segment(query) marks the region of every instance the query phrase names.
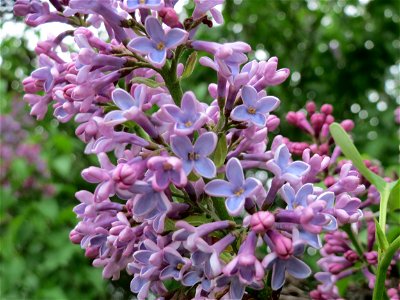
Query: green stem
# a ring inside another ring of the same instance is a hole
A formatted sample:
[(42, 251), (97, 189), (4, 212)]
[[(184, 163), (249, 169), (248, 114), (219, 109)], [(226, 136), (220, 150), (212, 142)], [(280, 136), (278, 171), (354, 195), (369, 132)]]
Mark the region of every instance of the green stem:
[(379, 222), (379, 224), (381, 228), (383, 233), (385, 233), (386, 227), (387, 208), (389, 196), (390, 194), (390, 185), (386, 184), (384, 187), (383, 191), (380, 194), (381, 199), (380, 200)]
[(383, 293), (385, 290), (385, 286), (386, 274), (391, 261), (395, 253), (400, 247), (400, 236), (399, 236), (391, 243), (386, 251), (380, 255), (377, 272), (376, 277), (375, 285), (373, 293), (373, 300), (378, 300), (383, 299)]
[(343, 230), (346, 232), (350, 239), (360, 259), (364, 259), (363, 252), (364, 254), (364, 251), (359, 243), (352, 230), (350, 224), (345, 224), (347, 225), (343, 226)]

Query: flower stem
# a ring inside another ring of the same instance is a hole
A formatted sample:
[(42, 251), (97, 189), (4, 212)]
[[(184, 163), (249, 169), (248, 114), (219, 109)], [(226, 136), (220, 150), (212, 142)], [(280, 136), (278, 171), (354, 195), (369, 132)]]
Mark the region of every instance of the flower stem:
[(376, 277), (375, 285), (373, 293), (373, 300), (378, 300), (383, 299), (383, 293), (385, 290), (385, 285), (386, 275), (388, 268), (395, 253), (400, 247), (400, 236), (398, 236), (389, 246), (386, 251), (379, 255), (379, 260), (377, 272)]

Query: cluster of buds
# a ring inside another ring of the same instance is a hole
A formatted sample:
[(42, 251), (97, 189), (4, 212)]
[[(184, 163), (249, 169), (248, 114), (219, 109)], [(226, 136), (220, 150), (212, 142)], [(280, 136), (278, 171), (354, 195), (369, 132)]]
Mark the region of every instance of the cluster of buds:
[[(211, 28), (214, 22), (222, 23), (222, 15), (216, 7), (224, 0), (195, 0), (193, 15), (181, 21), (174, 7), (177, 0), (154, 0), (50, 1), (55, 10), (51, 11), (47, 2), (36, 0), (17, 0), (14, 8), (16, 15), (25, 16), (27, 24), (36, 26), (46, 22), (58, 21), (74, 26), (53, 39), (41, 42), (35, 50), (39, 57), (40, 67), (24, 80), (25, 99), (32, 107), (31, 113), (40, 119), (46, 114), (49, 104), (53, 105), (55, 117), (61, 122), (75, 121), (78, 125), (75, 133), (86, 145), (85, 154), (97, 154), (100, 166), (92, 166), (82, 171), (84, 180), (97, 185), (93, 192), (80, 191), (75, 194), (80, 203), (74, 210), (80, 221), (70, 235), (71, 241), (80, 245), (96, 267), (103, 267), (103, 278), (118, 279), (125, 269), (132, 277), (130, 289), (141, 299), (147, 299), (150, 293), (162, 297), (205, 299), (242, 299), (246, 293), (257, 297), (255, 290), (265, 289), (279, 293), (284, 284), (286, 273), (300, 279), (308, 277), (312, 271), (300, 257), (306, 247), (322, 248), (320, 233), (335, 232), (341, 225), (358, 222), (362, 216), (358, 194), (365, 190), (360, 176), (350, 163), (343, 165), (331, 185), (325, 189), (316, 184), (334, 160), (327, 155), (331, 141), (328, 136), (328, 126), (333, 120), (331, 106), (324, 106), (319, 113), (315, 113), (315, 105), (307, 105), (311, 118), (311, 125), (300, 112), (291, 115), (288, 120), (310, 133), (322, 143), (305, 147), (299, 152), (281, 136), (276, 136), (268, 146), (268, 133), (278, 127), (280, 120), (271, 113), (281, 104), (279, 99), (266, 93), (266, 88), (283, 83), (289, 75), (289, 69), (278, 69), (278, 59), (273, 57), (266, 61), (248, 61), (247, 54), (252, 48), (244, 42), (221, 43), (196, 40), (196, 32), (203, 24)], [(199, 101), (192, 91), (182, 91), (181, 81), (189, 77), (195, 66), (198, 53), (206, 53), (199, 59), (200, 64), (215, 71), (217, 80), (208, 85), (210, 101)], [(68, 34), (73, 36), (77, 47), (67, 62), (56, 52)], [(268, 185), (246, 173), (256, 168), (272, 177)], [(109, 41), (102, 40), (97, 29), (103, 23), (109, 36)], [(169, 280), (180, 282), (179, 288), (165, 284)], [(302, 160), (293, 160), (291, 152), (303, 155)], [(346, 120), (342, 125), (349, 131), (353, 124)], [(190, 53), (185, 63), (181, 63), (184, 53)], [(271, 274), (270, 284), (265, 284), (267, 274)]]

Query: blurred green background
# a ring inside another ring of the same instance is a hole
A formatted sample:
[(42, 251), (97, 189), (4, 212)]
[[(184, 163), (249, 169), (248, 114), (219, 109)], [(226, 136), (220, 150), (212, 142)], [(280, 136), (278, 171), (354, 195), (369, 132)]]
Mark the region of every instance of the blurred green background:
[[(199, 31), (198, 39), (225, 41), (241, 40), (250, 44), (254, 50), (249, 58), (265, 59), (278, 55), (280, 67), (289, 67), (292, 76), (281, 86), (270, 89), (269, 93), (280, 98), (282, 104), (277, 114), (282, 118), (281, 133), (298, 140), (302, 137), (298, 131), (283, 121), (286, 111), (303, 108), (307, 100), (314, 100), (319, 106), (324, 103), (333, 103), (337, 120), (349, 118), (355, 121), (354, 139), (361, 152), (382, 162), (388, 170), (398, 163), (398, 128), (394, 122), (394, 108), (400, 105), (400, 49), (399, 24), (400, 0), (309, 1), (291, 0), (231, 0), (226, 2), (224, 13), (225, 24), (210, 30), (203, 28)], [(21, 104), (23, 94), (21, 82), (35, 67), (34, 40), (45, 38), (39, 29), (27, 29), (20, 19), (16, 20), (10, 13), (9, 2), (1, 5), (1, 67), (0, 72), (1, 116), (12, 113), (12, 119), (21, 126), (15, 130), (20, 135), (11, 148), (21, 145), (40, 145), (40, 157), (48, 172), (44, 171), (22, 156), (8, 154), (4, 152), (8, 142), (4, 130), (8, 130), (7, 120), (2, 122), (1, 159), (0, 262), (1, 299), (127, 299), (129, 294), (101, 279), (101, 271), (90, 266), (90, 261), (84, 257), (82, 250), (69, 242), (68, 234), (77, 222), (71, 208), (78, 203), (73, 194), (79, 189), (94, 189), (80, 178), (80, 171), (90, 164), (96, 164), (96, 159), (83, 155), (83, 145), (74, 135), (74, 124), (60, 124), (49, 115), (44, 120), (37, 122), (26, 117), (29, 108)], [(198, 65), (189, 81), (185, 83), (185, 88), (194, 90), (199, 99), (208, 99), (207, 85), (217, 78), (209, 69)], [(185, 13), (189, 13), (193, 8), (193, 3), (188, 3)]]

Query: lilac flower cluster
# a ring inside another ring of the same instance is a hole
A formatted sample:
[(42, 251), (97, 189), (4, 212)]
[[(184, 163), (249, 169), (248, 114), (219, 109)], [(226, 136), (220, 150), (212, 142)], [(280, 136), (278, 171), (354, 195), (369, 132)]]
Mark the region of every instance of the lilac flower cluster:
[[(141, 299), (146, 299), (150, 293), (163, 297), (175, 295), (176, 299), (242, 299), (244, 295), (262, 289), (278, 294), (285, 282), (286, 273), (300, 279), (310, 276), (312, 270), (300, 259), (305, 247), (322, 248), (321, 233), (333, 239), (339, 226), (358, 222), (362, 216), (358, 195), (365, 190), (361, 177), (350, 163), (340, 165), (340, 175), (329, 177), (326, 189), (317, 184), (323, 180), (340, 153), (339, 148), (328, 157), (330, 142), (327, 126), (333, 121), (331, 106), (324, 106), (319, 113), (315, 113), (315, 105), (306, 105), (311, 117), (311, 125), (302, 113), (291, 113), (288, 120), (322, 142), (317, 145), (297, 145), (278, 135), (268, 144), (268, 133), (278, 127), (280, 120), (273, 114), (281, 100), (267, 94), (266, 88), (283, 83), (289, 75), (289, 69), (278, 69), (278, 59), (273, 57), (266, 61), (248, 61), (247, 54), (252, 48), (244, 42), (223, 43), (196, 40), (195, 35), (199, 26), (222, 22), (222, 15), (216, 7), (224, 0), (195, 0), (193, 15), (181, 21), (174, 8), (175, 0), (154, 0), (50, 1), (54, 8), (39, 0), (17, 0), (14, 9), (16, 15), (25, 17), (27, 24), (34, 26), (47, 22), (63, 22), (75, 27), (52, 39), (39, 43), (36, 49), (40, 67), (24, 80), (25, 100), (31, 105), (31, 114), (40, 119), (44, 117), (50, 104), (54, 107), (54, 116), (61, 122), (75, 121), (78, 125), (75, 133), (86, 145), (85, 153), (97, 155), (100, 167), (92, 166), (82, 171), (84, 180), (97, 185), (93, 192), (80, 191), (75, 194), (81, 203), (73, 209), (80, 221), (70, 235), (71, 241), (80, 245), (96, 267), (103, 267), (103, 278), (118, 279), (125, 269), (132, 277), (130, 289)], [(205, 53), (198, 62), (216, 72), (216, 81), (208, 85), (211, 104), (199, 100), (192, 91), (182, 92), (180, 81), (190, 76), (196, 64), (196, 53)], [(57, 51), (67, 35), (73, 36), (77, 47), (66, 62)], [(267, 184), (247, 174), (255, 168), (271, 176)], [(101, 39), (97, 29), (103, 23), (110, 40)], [(353, 125), (349, 120), (341, 123), (348, 131)], [(170, 280), (180, 282), (180, 288), (171, 288)], [(302, 160), (294, 160), (291, 154), (302, 154)], [(186, 53), (190, 53), (185, 63), (181, 62)], [(349, 252), (348, 256), (355, 261), (357, 256)]]
[(24, 109), (24, 103), (15, 99), (12, 103), (11, 111), (0, 115), (0, 131), (1, 135), (0, 142), (0, 157), (1, 161), (0, 170), (0, 183), (1, 187), (6, 189), (12, 185), (13, 163), (19, 160), (23, 161), (28, 173), (26, 178), (24, 177), (22, 182), (18, 182), (18, 188), (14, 188), (17, 197), (21, 195), (25, 190), (31, 190), (39, 191), (50, 197), (54, 192), (54, 187), (49, 183), (50, 174), (45, 161), (40, 157), (41, 149), (40, 144), (29, 140), (27, 128), (31, 127), (34, 120), (28, 115)]

